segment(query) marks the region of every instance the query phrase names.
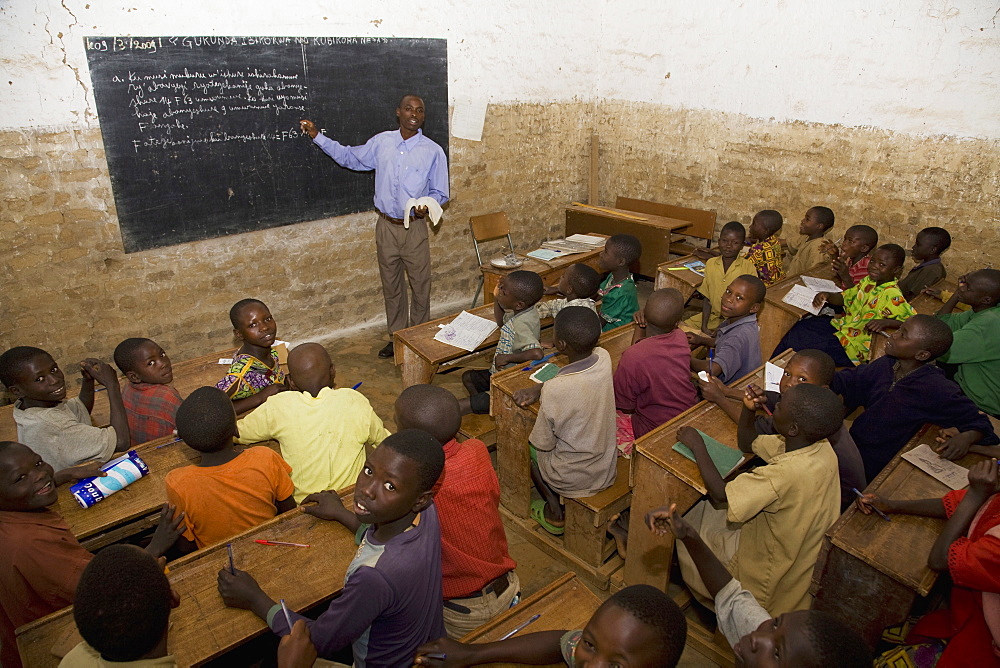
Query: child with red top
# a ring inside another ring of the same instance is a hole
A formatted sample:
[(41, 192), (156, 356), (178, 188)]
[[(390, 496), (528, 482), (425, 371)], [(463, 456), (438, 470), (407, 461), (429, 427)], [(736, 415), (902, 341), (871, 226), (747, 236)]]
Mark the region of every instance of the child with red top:
[(824, 244), (823, 249), (832, 259), (837, 282), (842, 288), (847, 289), (858, 283), (868, 275), (868, 266), (871, 259), (870, 253), (878, 246), (878, 233), (872, 227), (865, 225), (856, 225), (847, 229), (839, 248), (829, 241)]
[(121, 393), (128, 420), (132, 447), (174, 433), (176, 412), (182, 401), (179, 392), (171, 385), (173, 377), (170, 359), (162, 348), (150, 339), (142, 338), (130, 338), (121, 342), (114, 351), (115, 363), (129, 381)]
[(430, 385), (413, 385), (403, 391), (395, 402), (394, 420), (398, 430), (419, 429), (428, 433), (443, 445), (445, 459), (443, 472), (436, 486), (434, 499), (441, 527), (441, 559), (444, 603), (443, 616), (446, 630), (450, 638), (459, 638), (510, 608), (519, 599), (520, 583), (514, 568), (516, 564), (509, 554), (507, 541), (499, 512), (500, 487), (487, 448), (482, 441), (471, 439), (459, 443), (455, 437), (461, 425), (461, 415), (458, 400), (444, 388)]
[(949, 608), (927, 614), (913, 628), (905, 642), (912, 643), (946, 640), (936, 668), (948, 668), (961, 666), (1000, 667), (1000, 593), (1000, 525), (1000, 482), (997, 459), (977, 462), (970, 470), (968, 490), (950, 491), (941, 499), (903, 500), (884, 498), (876, 494), (866, 494), (858, 502), (858, 508), (867, 515), (875, 508), (887, 513), (909, 514), (947, 519), (928, 557), (928, 566), (935, 571), (947, 571), (953, 581)]

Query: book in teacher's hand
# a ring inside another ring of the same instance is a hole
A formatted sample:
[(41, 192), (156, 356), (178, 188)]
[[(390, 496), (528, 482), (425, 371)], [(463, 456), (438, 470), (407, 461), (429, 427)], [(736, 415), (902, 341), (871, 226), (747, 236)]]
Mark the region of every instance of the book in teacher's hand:
[[(725, 445), (701, 431), (697, 430), (705, 442), (707, 451), (721, 476), (726, 478), (740, 465), (745, 454), (738, 450)], [(692, 461), (696, 461), (695, 455), (689, 447), (678, 441), (672, 449)]]

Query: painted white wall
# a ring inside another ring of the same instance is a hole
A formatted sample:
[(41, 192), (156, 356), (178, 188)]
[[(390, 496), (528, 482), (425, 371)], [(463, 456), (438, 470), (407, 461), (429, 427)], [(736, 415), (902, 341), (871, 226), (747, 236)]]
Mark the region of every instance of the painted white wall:
[(841, 0), (832, 4), (806, 0), (574, 0), (496, 0), (489, 2), (430, 0), (422, 2), (338, 0), (319, 10), (313, 1), (150, 0), (136, 8), (94, 0), (41, 0), (0, 3), (0, 127), (93, 126), (97, 123), (82, 42), (84, 35), (305, 35), (447, 37), (451, 96), (487, 97), (493, 102), (522, 101), (532, 102), (615, 99), (745, 114), (754, 117), (870, 126), (909, 133), (1000, 138), (1000, 33), (996, 6), (980, 0)]

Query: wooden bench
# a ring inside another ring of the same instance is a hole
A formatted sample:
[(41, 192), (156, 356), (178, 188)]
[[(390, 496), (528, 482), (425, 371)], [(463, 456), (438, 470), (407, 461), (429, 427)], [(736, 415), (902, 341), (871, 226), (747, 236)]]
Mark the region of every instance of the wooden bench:
[(565, 509), (565, 525), (564, 542), (566, 549), (596, 569), (600, 569), (616, 551), (615, 540), (608, 538), (607, 529), (611, 518), (629, 508), (631, 502), (632, 492), (630, 483), (631, 475), (631, 459), (619, 457), (617, 463), (617, 475), (615, 483), (611, 487), (591, 496), (566, 500)]
[(688, 241), (688, 237), (706, 240), (706, 247), (710, 247), (714, 233), (717, 220), (717, 213), (713, 211), (695, 209), (646, 200), (630, 198), (619, 196), (616, 200), (616, 208), (620, 209), (687, 221), (691, 223), (679, 234), (672, 234), (670, 240), (670, 254), (692, 254), (696, 247)]

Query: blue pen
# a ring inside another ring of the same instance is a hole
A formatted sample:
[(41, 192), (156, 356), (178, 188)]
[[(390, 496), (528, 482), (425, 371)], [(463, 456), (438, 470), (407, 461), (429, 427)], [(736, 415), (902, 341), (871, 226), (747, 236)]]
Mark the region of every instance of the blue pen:
[(713, 373), (714, 353), (714, 348), (709, 348), (709, 365), (708, 372), (710, 376), (715, 374)]
[(352, 387), (351, 389), (356, 390), (363, 384), (363, 380), (362, 382), (359, 382)]
[(520, 370), (529, 370), (545, 362), (556, 355), (558, 353), (551, 353), (540, 359), (532, 361), (529, 365)]
[(159, 449), (180, 441), (183, 440), (179, 437), (171, 441), (169, 441), (165, 443), (155, 447), (154, 449)]

